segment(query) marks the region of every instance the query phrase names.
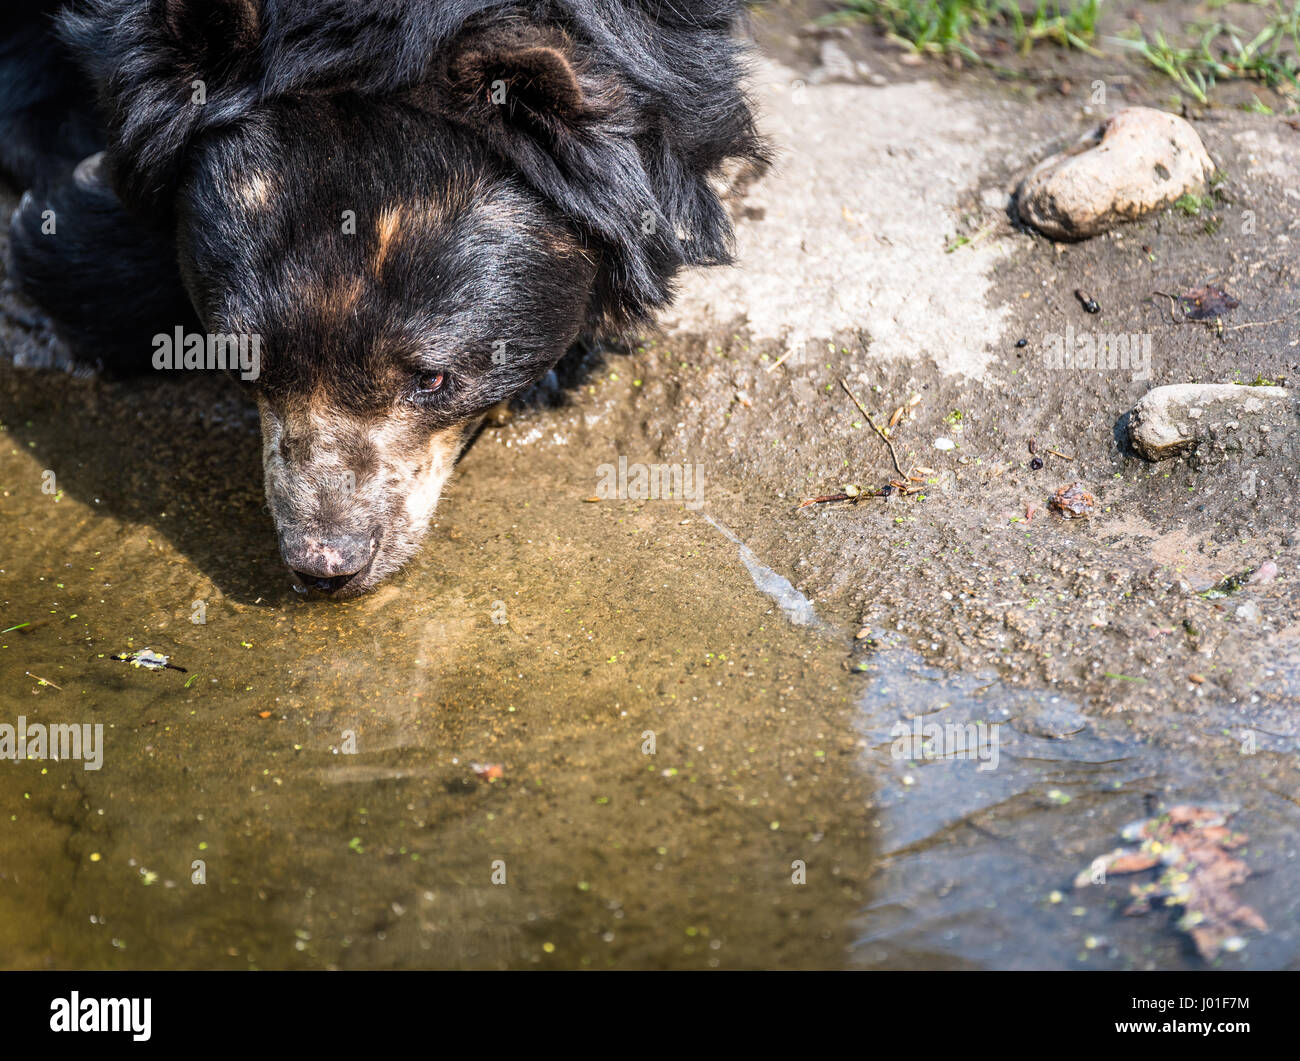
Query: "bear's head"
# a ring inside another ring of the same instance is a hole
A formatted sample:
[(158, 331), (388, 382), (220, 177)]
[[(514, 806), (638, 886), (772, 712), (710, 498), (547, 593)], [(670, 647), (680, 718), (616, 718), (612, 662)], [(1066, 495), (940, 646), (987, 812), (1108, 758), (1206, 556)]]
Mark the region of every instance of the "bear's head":
[[(261, 414), (266, 494), (283, 556), (301, 588), (341, 599), (363, 593), (407, 561), (418, 548), (458, 455), (487, 410), (541, 379), (577, 337), (639, 322), (670, 297), (672, 276), (682, 264), (725, 262), (730, 229), (709, 177), (723, 158), (760, 153), (734, 69), (730, 0), (682, 22), (652, 0), (609, 5), (586, 0), (520, 5), (481, 0), (395, 4), (369, 0), (93, 0), (88, 12), (66, 19), (64, 31), (97, 77), (110, 137), (106, 166), (125, 205), (174, 227), (181, 278), (209, 335), (246, 337), (259, 358), (253, 387)], [(646, 50), (650, 29), (663, 53)]]

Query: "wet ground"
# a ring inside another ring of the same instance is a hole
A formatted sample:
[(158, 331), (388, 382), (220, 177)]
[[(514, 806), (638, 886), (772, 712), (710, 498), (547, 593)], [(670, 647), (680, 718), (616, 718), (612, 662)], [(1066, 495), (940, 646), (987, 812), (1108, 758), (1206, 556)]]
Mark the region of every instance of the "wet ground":
[[(1085, 90), (1049, 93), (876, 59), (890, 85), (807, 85), (806, 43), (779, 20), (758, 29), (770, 59), (756, 74), (756, 92), (783, 159), (739, 199), (741, 269), (690, 279), (662, 334), (586, 360), (568, 390), (483, 433), (465, 458), (420, 560), (373, 596), (345, 606), (303, 602), (290, 591), (261, 496), (256, 414), (224, 379), (110, 381), (24, 366), (63, 358), (31, 310), (7, 298), (0, 396), (0, 722), (103, 723), (103, 769), (50, 761), (0, 762), (0, 965), (25, 968), (554, 967), (1206, 968), (1172, 911), (1125, 918), (1128, 878), (1075, 891), (1074, 875), (1119, 844), (1122, 827), (1180, 802), (1229, 806), (1253, 875), (1236, 893), (1270, 925), (1213, 962), (1228, 968), (1300, 967), (1300, 597), (1296, 462), (1279, 450), (1215, 465), (1145, 463), (1122, 446), (1122, 416), (1152, 384), (1300, 377), (1296, 300), (1300, 138), (1281, 118), (1220, 109), (1192, 117), (1225, 177), (1203, 215), (1171, 211), (1087, 243), (1062, 248), (1014, 228), (1005, 206), (1019, 173), (1098, 119)], [(1043, 370), (1041, 349), (1067, 326), (1152, 335), (1152, 376)], [(619, 460), (702, 468), (703, 506), (667, 500), (596, 500), (601, 465)], [(879, 423), (920, 395), (893, 431), (900, 461), (925, 468), (923, 494), (796, 508), (802, 498), (888, 481), (889, 455), (838, 384), (842, 377)], [(1173, 322), (1163, 296), (1216, 280), (1242, 301), (1222, 332)], [(897, 726), (982, 723), (978, 756), (898, 754)], [(1045, 510), (1048, 495), (1079, 478), (1101, 502), (1093, 519), (1065, 522)], [(147, 646), (186, 670), (148, 672), (109, 658)], [(1278, 576), (1216, 596), (1218, 581), (1270, 561)], [(1027, 440), (1066, 453), (1031, 471)], [(1075, 288), (1100, 302), (1098, 317), (1081, 310)], [(1148, 91), (1135, 73), (1120, 97)]]

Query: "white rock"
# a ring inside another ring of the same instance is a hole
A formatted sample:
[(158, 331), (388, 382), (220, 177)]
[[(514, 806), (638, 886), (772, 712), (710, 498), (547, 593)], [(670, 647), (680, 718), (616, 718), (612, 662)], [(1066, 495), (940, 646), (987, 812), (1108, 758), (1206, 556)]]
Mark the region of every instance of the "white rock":
[(1097, 235), (1123, 221), (1134, 220), (1203, 187), (1215, 168), (1196, 131), (1183, 118), (1156, 109), (1137, 107), (1122, 110), (1066, 151), (1043, 160), (1028, 174), (1017, 192), (1017, 210), (1024, 221), (1057, 240), (1077, 240)]
[(1272, 452), (1283, 452), (1292, 447), (1300, 436), (1300, 400), (1285, 388), (1270, 386), (1244, 386), (1229, 384), (1177, 384), (1154, 388), (1141, 398), (1129, 415), (1129, 440), (1135, 451), (1150, 460), (1157, 461), (1181, 455), (1204, 441), (1222, 440), (1230, 435), (1240, 437), (1245, 430), (1260, 438), (1259, 446)]

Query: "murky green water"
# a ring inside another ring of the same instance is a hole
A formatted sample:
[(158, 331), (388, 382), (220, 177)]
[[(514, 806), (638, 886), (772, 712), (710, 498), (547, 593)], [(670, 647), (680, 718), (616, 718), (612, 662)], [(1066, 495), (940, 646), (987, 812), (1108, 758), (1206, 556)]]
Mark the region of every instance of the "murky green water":
[[(653, 966), (840, 965), (870, 857), (846, 675), (820, 635), (789, 626), (777, 605), (756, 590), (733, 545), (699, 517), (669, 503), (587, 503), (592, 481), (567, 475), (564, 459), (483, 439), (470, 454), (422, 560), (395, 583), (351, 606), (300, 602), (288, 589), (256, 491), (256, 445), (234, 406), (204, 433), (158, 391), (148, 397), (94, 384), (76, 385), (92, 412), (68, 423), (64, 381), (24, 378), (6, 398), (0, 472), (5, 488), (2, 625), (32, 624), (0, 637), (5, 719), (105, 724), (105, 764), (0, 763), (0, 953), (6, 966), (174, 967)], [(146, 645), (187, 670), (147, 672), (107, 658)], [(40, 473), (55, 468), (62, 497), (40, 494)], [(480, 781), (470, 763), (502, 763), (502, 779)], [(794, 860), (807, 862), (809, 884), (791, 884)], [(163, 423), (144, 426), (135, 414), (153, 409)], [(190, 882), (200, 859), (207, 883)]]
[[(103, 769), (52, 761), (0, 762), (0, 966), (25, 968), (842, 967), (1198, 964), (1188, 945), (1165, 924), (1117, 917), (1118, 895), (1049, 900), (1151, 800), (1226, 794), (1230, 760), (1137, 744), (1047, 694), (1003, 689), (994, 676), (947, 676), (886, 643), (873, 652), (820, 616), (719, 521), (669, 502), (590, 501), (597, 465), (625, 445), (600, 402), (536, 414), (482, 437), (466, 458), (420, 561), (376, 594), (345, 606), (301, 601), (291, 593), (260, 496), (255, 416), (223, 382), (104, 384), (4, 370), (0, 383), (0, 630), (0, 685), (0, 722), (103, 724)], [(999, 769), (981, 772), (972, 761), (908, 763), (891, 756), (890, 726), (921, 711), (1003, 723)], [(1288, 873), (1296, 860), (1295, 744), (1278, 738), (1278, 786), (1231, 792), (1251, 812), (1252, 860)], [(1264, 876), (1244, 889), (1276, 929), (1232, 962), (1273, 967), (1297, 961), (1296, 891)], [(186, 670), (148, 672), (108, 658), (147, 646)], [(481, 780), (472, 764), (501, 764), (499, 780)], [(43, 472), (54, 471), (57, 492), (42, 493)]]

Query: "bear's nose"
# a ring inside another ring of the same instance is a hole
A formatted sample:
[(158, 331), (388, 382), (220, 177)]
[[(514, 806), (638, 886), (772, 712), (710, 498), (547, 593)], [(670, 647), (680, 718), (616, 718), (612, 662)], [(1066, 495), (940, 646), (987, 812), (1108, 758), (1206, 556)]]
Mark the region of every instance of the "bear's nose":
[(343, 588), (355, 575), (349, 574), (326, 578), (314, 577), (301, 571), (294, 569), (294, 573), (302, 583), (305, 588), (328, 594), (332, 594)]
[(281, 551), (284, 561), (306, 588), (329, 594), (337, 592), (370, 563), (377, 544), (376, 535), (334, 535), (292, 534), (281, 536)]

